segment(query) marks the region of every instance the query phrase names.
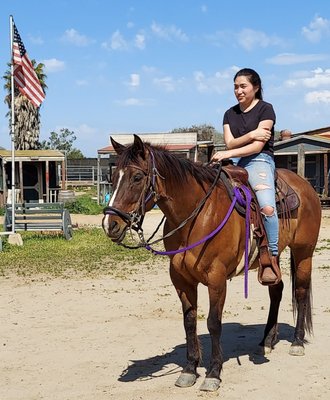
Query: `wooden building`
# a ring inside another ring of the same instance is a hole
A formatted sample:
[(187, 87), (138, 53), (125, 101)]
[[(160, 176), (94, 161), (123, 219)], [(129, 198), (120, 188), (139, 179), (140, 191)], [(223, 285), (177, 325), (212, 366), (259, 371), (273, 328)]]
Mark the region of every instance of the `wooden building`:
[[(65, 176), (64, 176), (59, 177), (59, 165), (65, 175), (65, 154), (57, 150), (15, 150), (15, 202), (29, 202), (33, 201), (42, 202), (52, 202), (57, 201), (57, 196), (60, 189), (65, 189)], [(11, 172), (12, 156), (11, 151), (7, 150), (0, 150), (0, 207), (11, 202), (11, 190), (12, 184), (11, 180), (12, 176)]]
[(305, 132), (301, 132), (293, 135), (288, 131), (281, 131), (285, 134), (274, 144), (276, 166), (286, 168), (291, 170), (306, 178), (311, 184), (322, 199), (329, 199), (329, 164), (330, 142), (330, 127)]

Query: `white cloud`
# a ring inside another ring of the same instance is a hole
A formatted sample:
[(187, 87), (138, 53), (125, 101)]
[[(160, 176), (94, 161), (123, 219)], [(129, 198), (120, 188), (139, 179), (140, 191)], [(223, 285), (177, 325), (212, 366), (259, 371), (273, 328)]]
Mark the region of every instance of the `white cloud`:
[(288, 87), (294, 88), (295, 87), (316, 88), (321, 87), (325, 87), (325, 86), (330, 88), (330, 69), (318, 68), (312, 71), (301, 73), (297, 76), (292, 79), (286, 81), (285, 84)]
[(124, 38), (121, 33), (117, 30), (112, 34), (110, 42), (110, 48), (113, 50), (126, 50), (128, 47), (126, 40)]
[(71, 28), (71, 29), (66, 30), (63, 36), (62, 37), (62, 41), (81, 47), (87, 46), (88, 45), (94, 41), (86, 36), (81, 34), (77, 31), (75, 29)]
[(155, 104), (155, 102), (153, 99), (149, 99), (131, 98), (126, 98), (128, 99), (114, 101), (116, 104), (120, 106), (126, 107), (135, 106), (150, 106)]
[(237, 39), (240, 46), (249, 51), (259, 47), (265, 48), (270, 46), (279, 45), (283, 45), (283, 40), (275, 36), (269, 36), (263, 32), (250, 29), (242, 29), (237, 35)]
[(204, 93), (223, 93), (229, 89), (233, 87), (233, 76), (239, 69), (236, 65), (230, 68), (220, 72), (217, 72), (213, 75), (207, 76), (201, 71), (194, 71), (194, 80), (198, 91)]
[(112, 34), (110, 40), (106, 41), (101, 44), (102, 47), (108, 50), (124, 50), (124, 51), (128, 50), (133, 47), (135, 47), (141, 50), (143, 50), (144, 49), (146, 45), (145, 40), (145, 35), (141, 32), (136, 34), (133, 40), (130, 41), (124, 38), (124, 36), (120, 33), (119, 29)]
[(171, 92), (175, 91), (176, 85), (176, 84), (172, 77), (168, 76), (160, 78), (155, 78), (153, 79), (153, 83), (157, 86), (161, 87), (162, 88), (167, 92)]
[(323, 103), (330, 104), (330, 90), (325, 90), (321, 91), (313, 91), (306, 94), (304, 99), (307, 104)]
[(189, 41), (187, 34), (186, 34), (179, 28), (173, 25), (169, 26), (165, 26), (158, 24), (154, 21), (151, 26), (151, 29), (154, 34), (159, 37), (163, 39), (171, 41), (178, 40), (185, 42)]
[(54, 58), (50, 59), (48, 59), (41, 61), (45, 66), (45, 72), (48, 73), (56, 72), (61, 71), (65, 69), (65, 62)]
[(326, 54), (303, 54), (287, 53), (283, 53), (275, 56), (266, 60), (267, 63), (277, 65), (290, 65), (309, 62), (322, 61), (327, 59), (330, 58), (330, 56)]
[(313, 20), (310, 23), (308, 27), (303, 27), (302, 30), (302, 35), (309, 41), (313, 43), (317, 43), (321, 40), (323, 36), (327, 37), (330, 36), (330, 20), (323, 18), (319, 16), (315, 16)]
[(136, 47), (142, 50), (144, 49), (146, 45), (145, 42), (145, 35), (141, 33), (137, 33), (135, 37), (134, 43)]
[(134, 73), (130, 75), (130, 79), (131, 79), (129, 83), (129, 86), (134, 87), (138, 87), (140, 84), (140, 75), (135, 73)]
[(96, 134), (97, 133), (97, 129), (92, 127), (85, 123), (83, 123), (78, 126), (74, 128), (73, 129), (73, 130), (77, 136), (86, 136), (90, 137)]
[[(61, 130), (62, 129), (67, 129), (70, 131), (74, 132), (78, 139), (82, 137), (92, 137), (97, 133), (97, 129), (89, 126), (89, 125), (85, 123), (81, 123), (81, 124), (76, 126), (60, 125), (56, 125), (54, 129), (56, 132)], [(76, 147), (76, 141), (73, 146)]]

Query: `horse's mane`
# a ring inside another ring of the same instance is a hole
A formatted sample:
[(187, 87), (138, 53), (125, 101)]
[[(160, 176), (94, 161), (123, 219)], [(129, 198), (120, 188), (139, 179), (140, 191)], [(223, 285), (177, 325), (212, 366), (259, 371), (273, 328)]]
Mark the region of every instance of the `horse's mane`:
[[(195, 162), (185, 158), (181, 158), (177, 155), (170, 152), (164, 146), (152, 145), (148, 142), (144, 142), (144, 146), (148, 153), (153, 153), (156, 168), (161, 175), (168, 175), (173, 182), (179, 185), (187, 182), (188, 176), (193, 176), (200, 185), (204, 182), (212, 183), (216, 174), (216, 169), (204, 165), (200, 162)], [(139, 163), (139, 154), (136, 153), (134, 145), (130, 145), (122, 152), (117, 162), (117, 167), (122, 168), (133, 163)]]

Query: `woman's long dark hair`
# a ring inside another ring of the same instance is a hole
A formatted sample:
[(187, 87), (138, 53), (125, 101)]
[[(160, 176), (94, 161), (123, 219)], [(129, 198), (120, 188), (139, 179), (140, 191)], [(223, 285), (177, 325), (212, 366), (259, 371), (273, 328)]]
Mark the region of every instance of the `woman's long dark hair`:
[(254, 87), (258, 87), (259, 88), (255, 95), (257, 99), (262, 100), (263, 100), (263, 96), (262, 93), (263, 91), (261, 79), (259, 75), (255, 70), (248, 68), (243, 68), (236, 73), (234, 77), (234, 83), (236, 79), (236, 78), (240, 76), (245, 76)]

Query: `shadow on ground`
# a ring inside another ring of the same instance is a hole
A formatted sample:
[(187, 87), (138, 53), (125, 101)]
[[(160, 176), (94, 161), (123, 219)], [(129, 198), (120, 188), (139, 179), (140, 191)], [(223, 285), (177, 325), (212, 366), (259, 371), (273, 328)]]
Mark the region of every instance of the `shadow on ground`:
[[(259, 343), (263, 337), (264, 325), (242, 325), (238, 323), (224, 323), (222, 333), (222, 347), (224, 355), (224, 362), (236, 358), (238, 366), (241, 365), (240, 358), (247, 355), (253, 364), (263, 364), (271, 361), (265, 356), (257, 353)], [(130, 365), (124, 370), (119, 378), (119, 381), (128, 382), (138, 380), (146, 380), (172, 374), (177, 374), (182, 368), (186, 360), (186, 347), (185, 343), (177, 346), (170, 352), (145, 359), (137, 360), (130, 360)], [(210, 356), (211, 346), (210, 338), (208, 334), (199, 335), (199, 339), (203, 354), (203, 359), (201, 367), (207, 368)], [(279, 324), (279, 332), (278, 341), (283, 341), (292, 342), (294, 331), (294, 327), (287, 324)]]

